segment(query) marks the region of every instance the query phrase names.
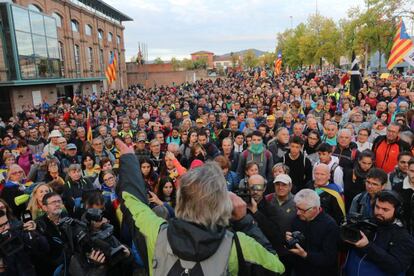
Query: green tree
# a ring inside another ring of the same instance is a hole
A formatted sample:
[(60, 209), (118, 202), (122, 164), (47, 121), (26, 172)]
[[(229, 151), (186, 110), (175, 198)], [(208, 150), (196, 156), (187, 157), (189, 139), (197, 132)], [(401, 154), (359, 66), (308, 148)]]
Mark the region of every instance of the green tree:
[(193, 64), (194, 69), (206, 69), (207, 67), (207, 58), (205, 57), (201, 57), (203, 58), (199, 58), (194, 61)]
[(273, 68), (274, 63), (276, 58), (276, 54), (272, 52), (268, 52), (259, 57), (259, 61), (260, 65), (265, 67), (267, 66)]
[(255, 54), (253, 50), (251, 49), (250, 49), (246, 51), (243, 56), (243, 63), (246, 68), (252, 68), (258, 65), (258, 59)]
[(154, 64), (164, 64), (164, 61), (159, 57), (158, 57), (154, 60)]
[(174, 57), (173, 57), (170, 62), (174, 71), (177, 71), (180, 67), (180, 61), (178, 60)]
[(194, 68), (194, 64), (192, 60), (186, 58), (184, 59), (180, 62), (180, 67), (185, 69), (186, 70), (193, 70)]
[(234, 68), (240, 63), (240, 59), (239, 55), (235, 54), (232, 51), (230, 54), (232, 65), (233, 69)]

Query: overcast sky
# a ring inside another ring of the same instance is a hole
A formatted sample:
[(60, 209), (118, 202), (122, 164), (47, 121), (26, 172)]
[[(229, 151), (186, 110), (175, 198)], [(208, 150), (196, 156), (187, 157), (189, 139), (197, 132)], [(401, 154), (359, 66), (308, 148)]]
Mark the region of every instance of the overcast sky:
[[(190, 57), (190, 53), (201, 50), (210, 51), (218, 55), (250, 48), (254, 48), (264, 51), (274, 51), (276, 43), (276, 34), (290, 27), (292, 22), (293, 27), (307, 20), (308, 16), (315, 13), (316, 7), (316, 0), (163, 0), (104, 0), (110, 5), (133, 18), (134, 22), (124, 22), (125, 28), (125, 39), (126, 57), (128, 61), (132, 56), (137, 54), (138, 48), (138, 42), (145, 42), (148, 46), (148, 52), (150, 61), (160, 56), (163, 60), (169, 60), (173, 57), (181, 58)], [(347, 17), (347, 11), (350, 7), (363, 6), (363, 0), (317, 0), (317, 4), (319, 13), (337, 20), (341, 18)]]

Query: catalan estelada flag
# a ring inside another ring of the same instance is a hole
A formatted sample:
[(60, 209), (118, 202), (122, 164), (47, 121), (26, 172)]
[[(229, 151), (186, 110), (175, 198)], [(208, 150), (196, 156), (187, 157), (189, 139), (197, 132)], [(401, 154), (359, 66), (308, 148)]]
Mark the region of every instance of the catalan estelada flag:
[(397, 31), (393, 41), (393, 45), (391, 50), (389, 59), (387, 65), (387, 69), (390, 70), (396, 65), (401, 62), (412, 49), (414, 45), (413, 42), (408, 34), (407, 34), (405, 25), (402, 19), (401, 18), (397, 26)]
[(111, 57), (111, 59), (109, 64), (106, 70), (105, 74), (108, 81), (108, 84), (111, 85), (116, 79), (117, 73), (116, 75), (117, 65), (117, 57), (116, 53), (113, 53)]
[(86, 122), (87, 132), (87, 141), (92, 142), (93, 137), (92, 133), (91, 120), (91, 116), (89, 108), (87, 110), (87, 118)]
[(280, 75), (281, 74), (282, 58), (282, 54), (279, 50), (278, 54), (277, 59), (275, 62), (274, 74), (276, 75)]

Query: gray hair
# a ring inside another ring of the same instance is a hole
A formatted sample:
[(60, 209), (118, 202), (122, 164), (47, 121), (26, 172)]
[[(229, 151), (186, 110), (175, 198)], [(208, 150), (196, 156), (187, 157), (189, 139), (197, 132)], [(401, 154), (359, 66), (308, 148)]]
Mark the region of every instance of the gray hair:
[(338, 137), (343, 133), (348, 133), (350, 137), (351, 136), (352, 138), (352, 132), (347, 128), (341, 128), (338, 132), (338, 134), (337, 132)]
[(294, 201), (296, 205), (304, 203), (308, 208), (315, 207), (320, 207), (320, 198), (318, 194), (313, 190), (309, 189), (302, 189), (304, 190), (300, 190), (294, 197)]
[(206, 227), (214, 230), (218, 225), (223, 226), (227, 226), (231, 217), (233, 207), (228, 193), (225, 179), (222, 171), (215, 162), (207, 162), (205, 165), (192, 169), (182, 176), (180, 187), (177, 192), (177, 201), (175, 210), (177, 218), (200, 224)]

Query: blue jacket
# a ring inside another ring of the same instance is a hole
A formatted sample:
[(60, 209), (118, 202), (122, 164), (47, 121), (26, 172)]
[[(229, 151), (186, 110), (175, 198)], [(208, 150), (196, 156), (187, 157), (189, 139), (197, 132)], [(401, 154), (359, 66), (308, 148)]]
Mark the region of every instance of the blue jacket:
[(227, 183), (227, 187), (228, 191), (233, 191), (238, 187), (240, 180), (240, 179), (237, 173), (233, 172), (234, 171), (229, 171), (225, 176), (226, 181)]

